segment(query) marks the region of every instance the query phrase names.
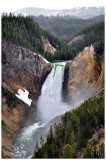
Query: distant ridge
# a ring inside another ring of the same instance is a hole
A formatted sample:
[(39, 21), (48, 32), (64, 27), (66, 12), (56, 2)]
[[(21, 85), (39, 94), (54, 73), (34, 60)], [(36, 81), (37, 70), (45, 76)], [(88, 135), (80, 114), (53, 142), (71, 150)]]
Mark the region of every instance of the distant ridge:
[(80, 18), (85, 19), (91, 18), (95, 16), (103, 15), (105, 11), (103, 10), (105, 10), (104, 7), (81, 7), (69, 9), (57, 10), (49, 9), (37, 8), (31, 7), (27, 7), (29, 8), (24, 8), (13, 12), (15, 15), (20, 14), (21, 14), (25, 16), (30, 15), (37, 16), (41, 15), (48, 16), (65, 16), (67, 15), (76, 17)]

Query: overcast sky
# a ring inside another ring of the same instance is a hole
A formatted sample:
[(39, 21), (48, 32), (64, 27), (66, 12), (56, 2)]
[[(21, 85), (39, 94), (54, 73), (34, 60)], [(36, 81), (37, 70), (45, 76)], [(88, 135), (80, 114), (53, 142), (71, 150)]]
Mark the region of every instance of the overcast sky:
[(27, 7), (36, 7), (40, 8), (53, 9), (69, 9), (75, 7), (80, 7), (84, 6), (88, 7), (89, 6), (93, 6), (97, 7), (100, 6), (104, 6), (105, 4), (105, 0), (1, 0), (0, 9), (1, 12), (10, 12)]

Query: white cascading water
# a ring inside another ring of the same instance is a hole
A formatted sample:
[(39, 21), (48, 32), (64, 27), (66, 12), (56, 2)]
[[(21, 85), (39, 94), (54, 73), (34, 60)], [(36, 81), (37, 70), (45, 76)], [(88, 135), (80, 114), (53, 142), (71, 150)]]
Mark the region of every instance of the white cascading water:
[(52, 70), (48, 76), (46, 80), (43, 85), (41, 93), (41, 97), (40, 95), (38, 102), (38, 106), (37, 104), (39, 114), (37, 115), (41, 115), (41, 119), (43, 122), (47, 122), (51, 120), (57, 116), (62, 114), (68, 110), (68, 106), (64, 103), (63, 104), (62, 97), (62, 88), (64, 76), (64, 70), (66, 62), (60, 62), (62, 63), (54, 64), (54, 66)]
[(59, 62), (61, 63), (53, 64), (54, 66), (44, 83), (42, 87), (41, 95), (39, 98), (37, 106), (37, 113), (38, 121), (40, 122), (37, 122), (27, 127), (25, 127), (22, 129), (20, 131), (14, 139), (14, 145), (13, 150), (14, 154), (14, 158), (27, 158), (32, 156), (34, 152), (34, 148), (37, 140), (38, 142), (40, 139), (41, 134), (44, 132), (45, 128), (44, 129), (45, 124), (57, 116), (62, 114), (64, 113), (70, 109), (62, 100), (62, 83), (63, 85), (64, 74), (65, 62)]

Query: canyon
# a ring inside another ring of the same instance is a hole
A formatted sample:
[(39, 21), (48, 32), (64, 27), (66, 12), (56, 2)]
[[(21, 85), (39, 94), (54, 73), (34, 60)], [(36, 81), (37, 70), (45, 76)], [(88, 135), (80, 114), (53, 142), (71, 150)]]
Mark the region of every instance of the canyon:
[[(6, 88), (12, 93), (16, 95), (19, 89), (26, 89), (29, 93), (29, 97), (32, 101), (30, 107), (22, 101), (13, 108), (11, 110), (6, 103), (5, 97), (2, 97), (2, 119), (4, 123), (2, 130), (2, 158), (9, 158), (13, 157), (12, 146), (12, 141), (13, 137), (21, 127), (31, 125), (35, 120), (37, 102), (39, 97), (41, 93), (41, 89), (48, 75), (53, 67), (53, 65), (47, 61), (41, 56), (33, 52), (28, 49), (15, 45), (10, 42), (10, 43), (3, 39), (2, 42), (3, 66), (2, 64), (2, 86)], [(93, 96), (97, 96), (99, 94), (104, 94), (104, 57), (103, 55), (98, 59), (94, 50), (94, 48), (91, 44), (91, 46), (87, 47), (75, 57), (75, 59), (71, 62), (66, 63), (64, 70), (64, 75), (62, 93), (63, 101), (69, 105), (71, 111), (71, 106), (76, 107), (82, 103), (86, 99)], [(61, 71), (62, 67), (60, 70)]]

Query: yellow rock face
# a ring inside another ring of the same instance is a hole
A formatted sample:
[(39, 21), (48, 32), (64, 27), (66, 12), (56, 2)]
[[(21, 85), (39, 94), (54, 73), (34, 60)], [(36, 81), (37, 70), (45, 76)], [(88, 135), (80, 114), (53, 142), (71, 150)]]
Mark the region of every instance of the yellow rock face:
[(70, 102), (73, 102), (78, 100), (79, 99), (83, 100), (83, 98), (87, 98), (87, 96), (90, 97), (88, 96), (97, 95), (95, 94), (104, 88), (104, 57), (101, 58), (99, 64), (98, 63), (95, 57), (95, 54), (93, 46), (92, 45), (89, 47), (84, 48), (83, 52), (80, 52), (76, 58), (75, 58), (71, 64), (67, 64), (67, 66), (65, 66), (69, 68), (69, 77), (67, 86), (68, 94), (68, 99), (70, 99)]

